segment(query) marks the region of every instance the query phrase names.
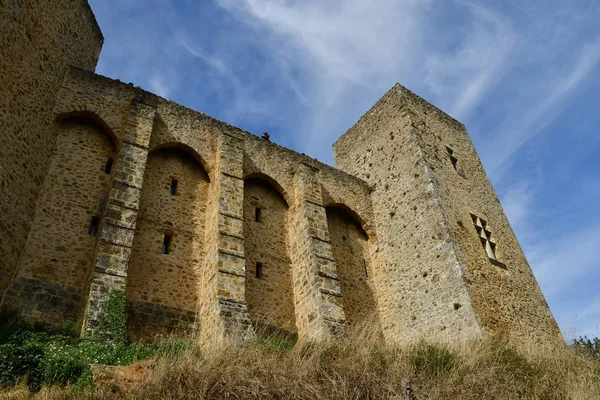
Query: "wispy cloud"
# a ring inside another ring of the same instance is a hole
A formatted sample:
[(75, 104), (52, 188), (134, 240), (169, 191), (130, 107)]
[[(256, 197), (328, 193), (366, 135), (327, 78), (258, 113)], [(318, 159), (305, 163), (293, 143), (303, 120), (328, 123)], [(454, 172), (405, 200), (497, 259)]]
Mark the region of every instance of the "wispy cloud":
[(550, 81), (546, 82), (545, 88), (534, 98), (535, 104), (528, 104), (528, 111), (519, 118), (507, 118), (505, 123), (499, 126), (495, 132), (495, 137), (490, 147), (495, 150), (486, 155), (486, 163), (492, 175), (498, 175), (509, 169), (504, 165), (509, 162), (514, 153), (530, 139), (541, 132), (558, 116), (572, 94), (579, 86), (598, 66), (600, 62), (600, 37), (584, 44), (572, 63), (564, 67), (563, 73), (552, 77)]
[(474, 108), (479, 105), (488, 91), (500, 82), (510, 66), (511, 55), (517, 41), (518, 34), (512, 26), (509, 19), (500, 14), (475, 3), (465, 2), (459, 2), (470, 14), (467, 31), (458, 48), (452, 48), (444, 52), (427, 55), (426, 68), (427, 74), (425, 82), (433, 93), (437, 95), (440, 100), (440, 106), (456, 118), (461, 119), (468, 117)]
[(202, 49), (197, 41), (192, 41), (182, 30), (178, 30), (173, 33), (173, 36), (180, 45), (191, 54), (205, 62), (205, 63), (230, 79), (234, 78), (229, 69), (222, 60), (213, 54), (207, 52)]

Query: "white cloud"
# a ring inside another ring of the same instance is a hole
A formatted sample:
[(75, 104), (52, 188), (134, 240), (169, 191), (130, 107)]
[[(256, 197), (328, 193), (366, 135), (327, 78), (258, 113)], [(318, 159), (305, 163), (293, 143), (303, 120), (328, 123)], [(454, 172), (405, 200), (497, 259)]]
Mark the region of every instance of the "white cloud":
[[(287, 81), (302, 103), (312, 105), (302, 117), (303, 125), (300, 129), (307, 134), (298, 144), (301, 150), (329, 161), (331, 157), (330, 144), (346, 129), (380, 96), (398, 81), (418, 92), (430, 92), (429, 100), (434, 100), (452, 113), (461, 117), (467, 116), (485, 97), (489, 90), (498, 84), (509, 61), (517, 35), (509, 21), (500, 14), (484, 6), (466, 2), (450, 3), (438, 0), (378, 0), (375, 5), (371, 0), (328, 1), (217, 0), (221, 6), (242, 21), (257, 29), (257, 39), (270, 48)], [(438, 24), (439, 12), (447, 5), (455, 7), (462, 13), (461, 20), (451, 27), (454, 34), (450, 42)], [(286, 72), (290, 66), (301, 71), (300, 78), (293, 78)]]
[(516, 43), (518, 35), (507, 18), (482, 6), (461, 1), (472, 17), (468, 31), (459, 48), (447, 52), (431, 54), (427, 56), (426, 66), (427, 74), (425, 81), (429, 87), (441, 100), (440, 105), (451, 115), (458, 119), (465, 119), (480, 102), (489, 90), (499, 83), (508, 69), (511, 54)]
[(505, 118), (506, 122), (498, 127), (491, 143), (486, 150), (486, 164), (492, 177), (501, 177), (504, 171), (508, 170), (507, 165), (514, 153), (518, 150), (530, 139), (544, 130), (560, 113), (572, 94), (600, 63), (600, 36), (584, 45), (572, 63), (566, 66), (563, 73), (552, 77), (552, 80), (546, 81), (543, 90), (532, 99), (536, 103), (532, 104), (528, 101), (516, 103), (528, 112), (520, 114), (520, 118)]
[(171, 94), (172, 90), (170, 86), (166, 83), (162, 74), (154, 73), (151, 77), (149, 82), (150, 90), (158, 95), (167, 99), (169, 99), (169, 95)]

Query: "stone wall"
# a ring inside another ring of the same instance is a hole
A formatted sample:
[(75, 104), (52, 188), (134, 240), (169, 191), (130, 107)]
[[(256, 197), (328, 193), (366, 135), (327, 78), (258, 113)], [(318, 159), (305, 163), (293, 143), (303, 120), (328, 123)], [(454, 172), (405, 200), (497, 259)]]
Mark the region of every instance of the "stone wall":
[(345, 317), (350, 328), (362, 330), (367, 329), (378, 330), (379, 322), (377, 308), (377, 302), (375, 297), (376, 289), (374, 285), (371, 261), (369, 252), (368, 237), (358, 222), (344, 209), (336, 207), (328, 207), (326, 211), (329, 234), (332, 244), (333, 254), (336, 264), (336, 270), (339, 277)]
[(66, 319), (80, 322), (83, 315), (89, 280), (93, 266), (93, 259), (112, 176), (111, 170), (107, 170), (107, 163), (115, 158), (115, 145), (104, 129), (88, 118), (71, 118), (57, 124), (58, 136), (50, 167), (39, 197), (35, 218), (22, 256), (17, 275), (7, 290), (5, 306), (17, 309), (29, 320), (59, 326)]
[[(140, 208), (128, 271), (128, 283), (127, 288), (130, 316), (130, 331), (134, 336), (149, 338), (159, 334), (167, 334), (175, 331), (188, 332), (194, 323), (200, 277), (205, 251), (205, 224), (208, 187), (208, 177), (201, 164), (186, 151), (176, 148), (166, 148), (149, 153), (140, 202)], [(169, 242), (164, 244), (165, 236)]]
[[(333, 146), (338, 169), (125, 83), (92, 74), (102, 39), (85, 2), (63, 0), (52, 4), (35, 2), (24, 7), (15, 1), (2, 11), (0, 50), (15, 57), (14, 65), (0, 64), (0, 76), (10, 76), (9, 82), (0, 89), (3, 109), (0, 184), (3, 195), (0, 205), (0, 290), (8, 286), (2, 304), (19, 309), (28, 319), (58, 326), (68, 319), (81, 321), (85, 311), (87, 331), (100, 327), (111, 290), (127, 291), (131, 336), (151, 340), (155, 335), (196, 330), (203, 344), (228, 337), (242, 339), (253, 334), (252, 325), (279, 329), (298, 335), (299, 340), (330, 340), (366, 323), (390, 342), (456, 341), (496, 334), (529, 344), (561, 338), (556, 325), (463, 126), (397, 84)], [(470, 222), (473, 215), (485, 221), (486, 227), (479, 230)], [(113, 164), (109, 172), (105, 162), (112, 156)]]
[(244, 183), (244, 228), (246, 267), (246, 300), (252, 321), (257, 323), (259, 329), (264, 329), (269, 332), (271, 327), (291, 333), (296, 333), (290, 258), (288, 240), (288, 205), (276, 189), (262, 179), (256, 178), (247, 178)]
[(56, 97), (68, 65), (74, 65), (93, 72), (104, 40), (86, 0), (42, 0), (22, 1), (0, 0), (0, 216), (0, 296), (2, 296), (14, 274), (33, 223), (37, 200), (49, 167), (51, 158), (56, 142), (57, 132), (53, 125)]

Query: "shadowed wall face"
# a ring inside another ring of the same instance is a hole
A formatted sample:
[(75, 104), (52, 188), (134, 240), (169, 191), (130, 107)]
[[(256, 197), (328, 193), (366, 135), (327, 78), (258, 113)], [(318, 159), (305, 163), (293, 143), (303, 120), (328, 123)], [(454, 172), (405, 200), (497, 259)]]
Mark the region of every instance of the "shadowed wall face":
[(50, 167), (38, 201), (35, 221), (32, 227), (26, 248), (20, 262), (18, 274), (7, 291), (6, 306), (19, 308), (26, 318), (58, 326), (62, 324), (63, 319), (78, 320), (82, 315), (93, 262), (94, 251), (100, 234), (100, 224), (111, 181), (111, 174), (106, 172), (107, 161), (114, 156), (115, 149), (109, 136), (93, 121), (86, 119), (74, 119), (61, 122), (58, 126), (58, 136)]
[(52, 111), (68, 64), (93, 71), (97, 62), (103, 39), (86, 0), (29, 0), (25, 1), (0, 1), (0, 108), (1, 112), (0, 125), (0, 226), (0, 295), (4, 292), (16, 269), (18, 260), (24, 249), (28, 234), (33, 225), (36, 206), (51, 160), (57, 137), (52, 122), (54, 117)]
[(263, 325), (267, 328), (277, 328), (292, 333), (296, 332), (291, 273), (291, 264), (289, 256), (288, 237), (288, 207), (285, 201), (276, 189), (261, 179), (246, 179), (244, 187), (244, 226), (246, 269), (246, 300), (252, 320), (259, 325)]
[(357, 221), (348, 213), (342, 209), (329, 206), (326, 210), (329, 234), (336, 263), (336, 270), (340, 282), (345, 316), (350, 329), (362, 328), (366, 325), (370, 327), (379, 326), (376, 303), (374, 295), (371, 268), (369, 257), (368, 237)]
[(198, 294), (198, 284), (205, 251), (205, 226), (206, 208), (209, 178), (199, 162), (183, 150), (171, 148), (153, 152), (149, 155), (140, 202), (140, 209), (128, 272), (128, 297), (130, 317), (130, 334), (135, 337), (149, 338), (155, 335), (190, 329), (194, 321)]

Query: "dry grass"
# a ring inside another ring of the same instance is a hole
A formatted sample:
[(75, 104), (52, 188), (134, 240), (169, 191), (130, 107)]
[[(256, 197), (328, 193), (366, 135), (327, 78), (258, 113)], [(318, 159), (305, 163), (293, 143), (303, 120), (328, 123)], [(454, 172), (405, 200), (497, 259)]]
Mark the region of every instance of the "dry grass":
[[(477, 342), (455, 350), (423, 343), (409, 348), (389, 348), (362, 337), (334, 344), (298, 345), (290, 350), (290, 342), (284, 338), (253, 339), (243, 347), (225, 344), (207, 349), (188, 348), (160, 359), (156, 367), (140, 385), (128, 391), (115, 391), (110, 386), (79, 392), (72, 388), (46, 388), (36, 395), (35, 399), (64, 399), (79, 398), (102, 399), (264, 399), (405, 399), (401, 380), (408, 378), (413, 391), (413, 399), (600, 399), (600, 361), (576, 354), (567, 348), (524, 356), (509, 347), (494, 341)], [(18, 388), (3, 394), (8, 398), (19, 399), (32, 398), (25, 389)]]

